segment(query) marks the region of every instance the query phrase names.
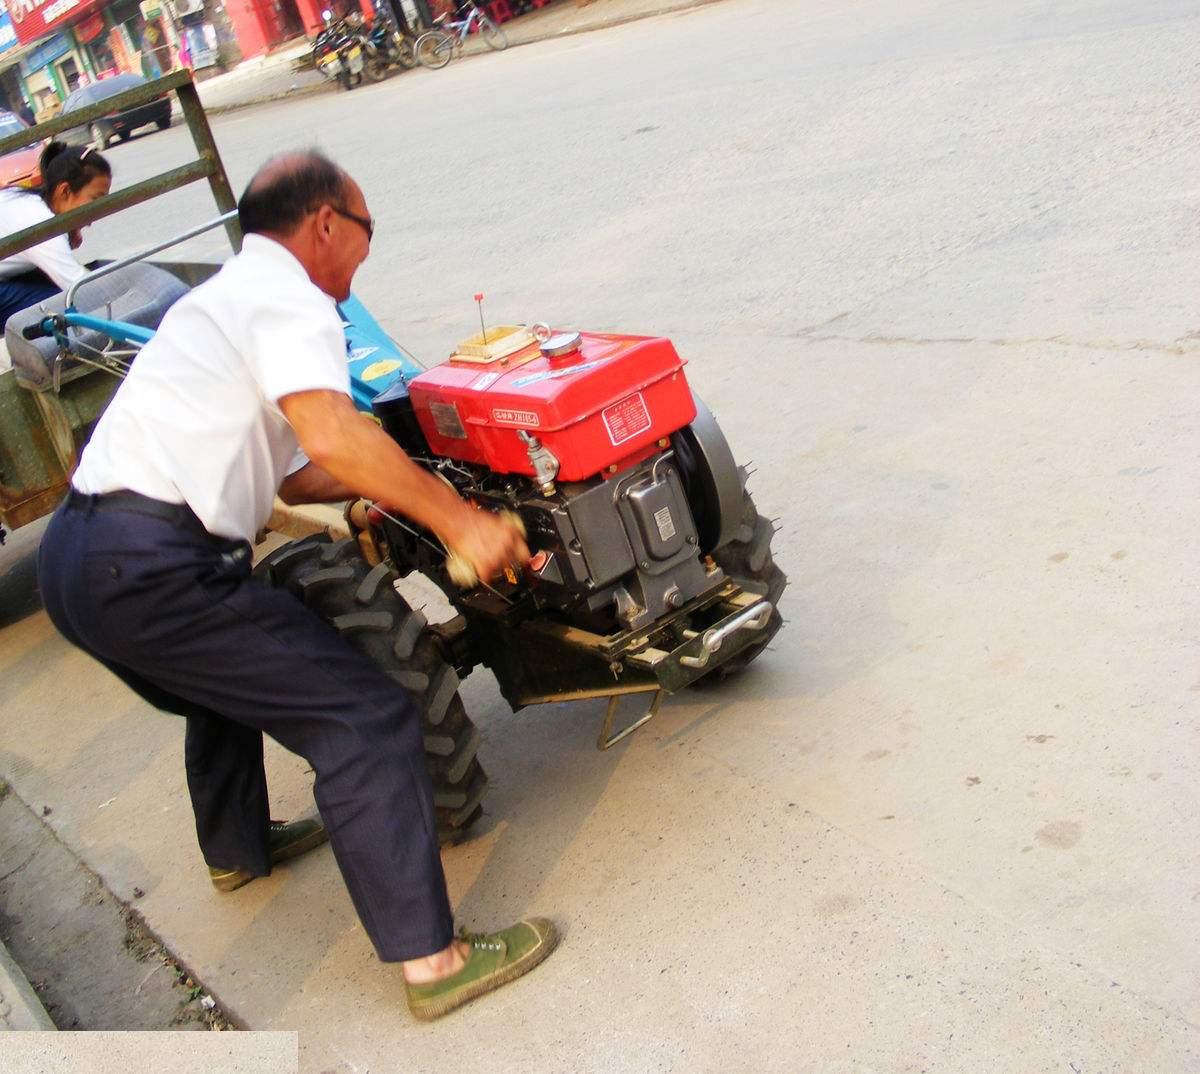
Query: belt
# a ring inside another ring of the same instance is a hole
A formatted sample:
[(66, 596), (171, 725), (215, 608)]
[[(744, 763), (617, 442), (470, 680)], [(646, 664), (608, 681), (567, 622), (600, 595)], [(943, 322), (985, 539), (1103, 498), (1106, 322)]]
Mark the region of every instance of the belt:
[(85, 494), (72, 487), (67, 495), (66, 504), (72, 508), (97, 511), (110, 510), (138, 513), (161, 519), (179, 527), (210, 536), (201, 521), (188, 505), (165, 502), (128, 490), (121, 490), (100, 494)]

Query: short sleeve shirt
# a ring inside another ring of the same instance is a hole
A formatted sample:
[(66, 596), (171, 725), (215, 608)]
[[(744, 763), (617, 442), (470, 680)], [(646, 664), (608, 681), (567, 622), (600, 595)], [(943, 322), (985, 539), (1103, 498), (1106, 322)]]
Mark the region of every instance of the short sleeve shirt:
[(242, 250), (212, 278), (172, 305), (152, 340), (141, 351), (96, 428), (72, 481), (77, 490), (91, 494), (127, 489), (167, 502), (188, 504), (211, 534), (251, 540), (269, 518), (276, 492), (286, 476), (305, 462), (294, 433), (278, 404), (283, 396), (312, 389), (350, 393), (345, 338), (335, 302), (312, 283), (303, 267), (285, 247), (260, 235), (247, 235)]

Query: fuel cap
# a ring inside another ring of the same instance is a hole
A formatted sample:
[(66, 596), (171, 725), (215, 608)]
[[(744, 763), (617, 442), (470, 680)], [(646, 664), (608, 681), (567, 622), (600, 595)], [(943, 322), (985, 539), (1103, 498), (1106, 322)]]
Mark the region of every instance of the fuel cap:
[(581, 343), (581, 334), (577, 332), (555, 334), (541, 344), (540, 349), (542, 355), (548, 358), (556, 358), (563, 357), (579, 350)]

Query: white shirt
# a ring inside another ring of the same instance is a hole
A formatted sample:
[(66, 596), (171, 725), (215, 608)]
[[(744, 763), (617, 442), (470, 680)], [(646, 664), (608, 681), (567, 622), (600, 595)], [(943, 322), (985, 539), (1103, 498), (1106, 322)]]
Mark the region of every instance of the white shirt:
[[(87, 271), (76, 259), (71, 251), (68, 236), (63, 234), (0, 261), (0, 280), (38, 269), (45, 273), (60, 289), (65, 290)], [(0, 191), (0, 235), (11, 235), (26, 228), (53, 218), (55, 214), (37, 194), (10, 188)]]
[(294, 392), (323, 389), (350, 394), (346, 344), (334, 300), (317, 288), (291, 253), (265, 236), (247, 235), (242, 252), (225, 264), (218, 274), (172, 305), (152, 340), (141, 351), (96, 428), (72, 481), (77, 489), (88, 494), (128, 489), (162, 501), (187, 503), (212, 534), (249, 540), (265, 525), (282, 480), (307, 462), (277, 400)]

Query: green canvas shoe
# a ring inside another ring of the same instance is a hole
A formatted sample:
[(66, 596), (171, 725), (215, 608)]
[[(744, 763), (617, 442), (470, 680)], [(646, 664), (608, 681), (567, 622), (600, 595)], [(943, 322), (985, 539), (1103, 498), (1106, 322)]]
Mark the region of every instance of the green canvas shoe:
[(416, 1019), (427, 1021), (438, 1018), (476, 998), (513, 980), (537, 966), (556, 948), (559, 934), (552, 922), (541, 918), (531, 918), (496, 933), (481, 935), (464, 934), (459, 938), (471, 945), (466, 965), (457, 973), (442, 980), (426, 984), (405, 983), (408, 1005)]
[[(289, 823), (277, 821), (270, 821), (269, 836), (270, 861), (273, 866), (302, 854), (326, 842), (328, 837), (325, 829), (319, 820), (309, 819)], [(223, 892), (234, 891), (255, 879), (254, 875), (240, 869), (231, 869), (209, 866), (209, 873), (213, 886)]]

